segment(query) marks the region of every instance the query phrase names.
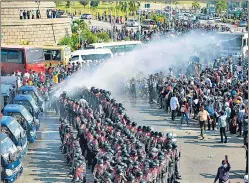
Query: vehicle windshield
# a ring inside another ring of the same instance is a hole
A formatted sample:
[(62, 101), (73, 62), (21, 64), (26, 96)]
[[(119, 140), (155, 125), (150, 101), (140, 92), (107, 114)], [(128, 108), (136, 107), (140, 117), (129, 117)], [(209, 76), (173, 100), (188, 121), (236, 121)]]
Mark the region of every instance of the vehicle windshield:
[(230, 49), (236, 50), (240, 50), (242, 45), (242, 35), (230, 35), (224, 34), (220, 34), (216, 36), (218, 37), (216, 38), (218, 42), (220, 42), (221, 49), (228, 50), (232, 50)]
[(30, 102), (32, 106), (35, 110), (36, 113), (37, 111), (38, 113), (39, 109), (38, 105), (34, 99), (32, 98), (30, 101)]
[(51, 60), (58, 61), (62, 61), (61, 54), (61, 50), (59, 49), (49, 50), (51, 49), (44, 49), (44, 54), (45, 60), (49, 60), (53, 61)]
[(28, 49), (26, 50), (26, 54), (27, 62), (30, 63), (43, 62), (45, 60), (43, 52), (43, 49), (41, 48), (31, 48), (33, 49)]
[(39, 109), (38, 106), (37, 106), (35, 101), (34, 100), (33, 98), (31, 101), (25, 100), (16, 100), (15, 103), (18, 104), (23, 105), (32, 115), (33, 108), (36, 113)]
[(29, 110), (23, 109), (21, 112), (23, 116), (29, 124), (30, 123), (31, 123), (33, 119), (32, 116), (28, 111)]
[(39, 100), (35, 92), (33, 91), (26, 91), (28, 90), (24, 91), (21, 93), (26, 94), (30, 94), (35, 101), (38, 101)]
[(17, 150), (16, 146), (14, 144), (9, 137), (7, 137), (2, 140), (1, 141), (1, 149), (0, 147), (1, 154), (5, 159), (9, 159), (8, 158), (9, 153), (10, 153), (14, 154)]
[(78, 61), (79, 59), (79, 55), (74, 55), (76, 56), (72, 56), (71, 61)]
[(20, 124), (14, 119), (15, 120), (13, 120), (9, 123), (8, 127), (11, 132), (16, 138), (16, 139), (20, 138), (20, 134), (21, 134), (21, 138), (25, 137), (25, 132), (22, 128)]
[(111, 54), (107, 53), (105, 54), (95, 54), (85, 55), (81, 55), (82, 60), (101, 60), (110, 59), (111, 58)]
[(96, 48), (92, 45), (88, 45), (85, 49), (94, 49)]

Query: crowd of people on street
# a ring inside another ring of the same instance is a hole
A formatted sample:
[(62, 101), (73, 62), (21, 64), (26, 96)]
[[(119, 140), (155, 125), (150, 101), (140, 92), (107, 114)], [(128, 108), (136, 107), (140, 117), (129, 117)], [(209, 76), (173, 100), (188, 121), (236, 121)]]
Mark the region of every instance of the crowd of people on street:
[[(193, 72), (191, 76), (187, 77), (183, 72), (173, 71), (170, 67), (168, 76), (162, 72), (150, 75), (147, 81), (149, 97), (149, 103), (154, 104), (152, 103), (158, 104), (159, 108), (164, 110), (166, 113), (171, 114), (171, 120), (176, 123), (176, 118), (179, 117), (179, 123), (189, 125), (191, 118), (200, 124), (200, 140), (204, 139), (206, 130), (212, 131), (217, 130), (220, 132), (220, 143), (228, 143), (227, 133), (233, 134), (244, 138), (244, 145), (247, 153), (248, 143), (248, 70), (247, 61), (240, 59), (233, 59), (231, 55), (228, 58), (215, 60), (214, 68), (204, 68), (199, 72)], [(248, 175), (248, 159), (247, 155), (246, 172)], [(173, 72), (177, 73), (175, 76)]]

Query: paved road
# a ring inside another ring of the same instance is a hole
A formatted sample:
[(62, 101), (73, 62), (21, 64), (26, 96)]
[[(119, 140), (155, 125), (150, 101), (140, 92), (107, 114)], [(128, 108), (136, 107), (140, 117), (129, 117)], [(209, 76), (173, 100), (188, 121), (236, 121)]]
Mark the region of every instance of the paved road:
[(228, 135), (230, 142), (226, 144), (219, 144), (220, 139), (217, 131), (207, 133), (207, 137), (204, 141), (198, 140), (199, 130), (198, 125), (193, 120), (189, 126), (185, 125), (187, 124), (181, 125), (179, 123), (179, 119), (175, 122), (171, 121), (169, 116), (155, 106), (151, 106), (145, 101), (139, 100), (135, 102), (126, 99), (124, 100), (118, 100), (123, 103), (130, 117), (131, 117), (140, 125), (151, 125), (157, 130), (167, 133), (168, 132), (172, 132), (176, 133), (179, 144), (182, 150), (182, 155), (180, 165), (181, 172), (183, 179), (180, 183), (208, 183), (213, 182), (214, 176), (217, 172), (217, 168), (221, 165), (221, 161), (223, 160), (225, 155), (228, 155), (230, 162), (232, 167), (230, 177), (231, 175), (231, 183), (235, 183), (242, 182), (244, 172), (245, 162), (245, 151), (242, 147), (243, 143), (242, 138), (238, 139), (238, 137)]
[[(225, 155), (227, 154), (232, 165), (231, 176), (232, 183), (242, 182), (243, 173), (244, 173), (245, 160), (244, 158), (245, 152), (242, 147), (242, 139), (233, 136), (229, 137), (230, 142), (227, 144), (221, 144), (217, 142), (220, 140), (216, 131), (208, 134), (206, 139), (202, 141), (198, 140), (199, 131), (198, 126), (193, 121), (189, 126), (183, 125), (179, 125), (179, 119), (175, 122), (171, 122), (169, 116), (164, 114), (161, 110), (156, 108), (156, 106), (151, 106), (145, 101), (141, 100), (137, 100), (136, 103), (127, 99), (118, 100), (123, 103), (129, 115), (140, 125), (151, 125), (157, 130), (164, 132), (173, 132), (177, 134), (182, 151), (181, 163), (180, 165), (181, 173), (183, 178), (182, 183), (207, 183), (212, 182), (217, 169)], [(28, 153), (25, 157), (23, 162), (24, 168), (24, 174), (18, 179), (17, 183), (27, 183), (42, 182), (46, 183), (59, 182), (70, 182), (70, 179), (65, 179), (69, 171), (69, 167), (66, 165), (65, 160), (59, 149), (60, 143), (58, 129), (59, 125), (58, 116), (46, 114), (42, 119), (42, 123), (40, 131), (38, 133), (38, 138), (36, 142), (30, 145)], [(87, 183), (92, 182), (92, 176), (89, 170), (87, 170)]]
[[(111, 29), (111, 24), (109, 22), (105, 22), (96, 20), (91, 20), (91, 22), (90, 26), (94, 26), (100, 28), (107, 29)], [(231, 28), (233, 31), (235, 28), (235, 26), (230, 24), (224, 23), (214, 23), (216, 24), (220, 25), (218, 26), (224, 25)], [(133, 29), (133, 30), (137, 30), (137, 27), (127, 27), (128, 30)], [(122, 25), (120, 24), (116, 24), (117, 28), (120, 29), (121, 29)], [(242, 27), (237, 28), (240, 30), (244, 29), (245, 31), (245, 29), (246, 28)], [(86, 21), (87, 24), (90, 24), (88, 23), (90, 22)]]
[[(56, 116), (52, 114), (47, 114), (42, 117), (41, 122), (41, 127), (38, 133), (38, 137), (35, 143), (29, 145), (29, 149), (27, 155), (25, 156), (23, 161), (24, 171), (23, 175), (15, 183), (34, 183), (38, 182), (49, 183), (59, 182), (62, 183), (71, 182), (70, 178), (65, 179), (69, 172), (69, 168), (65, 162), (65, 157), (61, 153), (59, 149), (60, 145), (61, 145), (59, 136), (58, 127), (59, 129), (59, 124), (58, 120), (59, 116)], [(91, 180), (91, 176), (88, 169), (88, 176)]]

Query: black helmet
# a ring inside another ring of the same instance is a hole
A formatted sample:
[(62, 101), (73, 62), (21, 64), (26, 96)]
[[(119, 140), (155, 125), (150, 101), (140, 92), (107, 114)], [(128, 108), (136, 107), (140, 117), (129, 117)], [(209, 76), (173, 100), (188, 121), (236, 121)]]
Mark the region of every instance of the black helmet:
[(124, 173), (122, 172), (124, 171), (120, 168), (118, 168), (116, 172), (118, 174)]
[(172, 148), (175, 149), (178, 147), (175, 141), (173, 144), (172, 142)]
[(149, 166), (150, 168), (154, 168), (158, 165), (155, 164), (157, 163), (153, 161), (149, 163), (151, 164)]
[(127, 178), (128, 181), (132, 181), (136, 179), (135, 178), (131, 173)]
[(138, 124), (136, 122), (132, 122), (132, 126), (134, 127)]
[(143, 175), (143, 172), (141, 171), (137, 171), (136, 174), (137, 177), (139, 177)]
[(97, 164), (103, 164), (103, 159), (98, 159)]
[(172, 148), (172, 143), (167, 143), (165, 146), (165, 147), (167, 150), (171, 150)]
[(163, 157), (162, 155), (158, 157), (159, 162), (160, 161), (163, 161), (164, 159), (164, 155)]
[(150, 132), (151, 131), (151, 127), (149, 126), (147, 126), (147, 132)]

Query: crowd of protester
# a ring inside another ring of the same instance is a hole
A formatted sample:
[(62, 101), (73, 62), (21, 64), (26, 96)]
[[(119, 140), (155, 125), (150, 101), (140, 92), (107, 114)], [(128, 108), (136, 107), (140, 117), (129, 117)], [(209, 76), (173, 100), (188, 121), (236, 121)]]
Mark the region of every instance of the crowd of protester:
[[(184, 73), (177, 70), (170, 69), (168, 76), (162, 72), (152, 75), (148, 78), (149, 104), (157, 103), (159, 107), (167, 113), (171, 115), (171, 120), (176, 123), (185, 124), (189, 125), (191, 118), (195, 121), (199, 123), (200, 129), (200, 140), (204, 140), (206, 130), (211, 131), (218, 130), (220, 134), (220, 143), (228, 143), (228, 133), (236, 135), (239, 137), (243, 137), (246, 151), (247, 153), (248, 143), (248, 65), (246, 60), (238, 59), (233, 59), (232, 56), (225, 59), (218, 59), (214, 61), (214, 68), (204, 68), (199, 72), (194, 72), (188, 78)], [(246, 167), (246, 174), (248, 174), (248, 165)], [(179, 117), (179, 122), (175, 121)], [(247, 161), (246, 165), (248, 164), (248, 157), (247, 156)]]

